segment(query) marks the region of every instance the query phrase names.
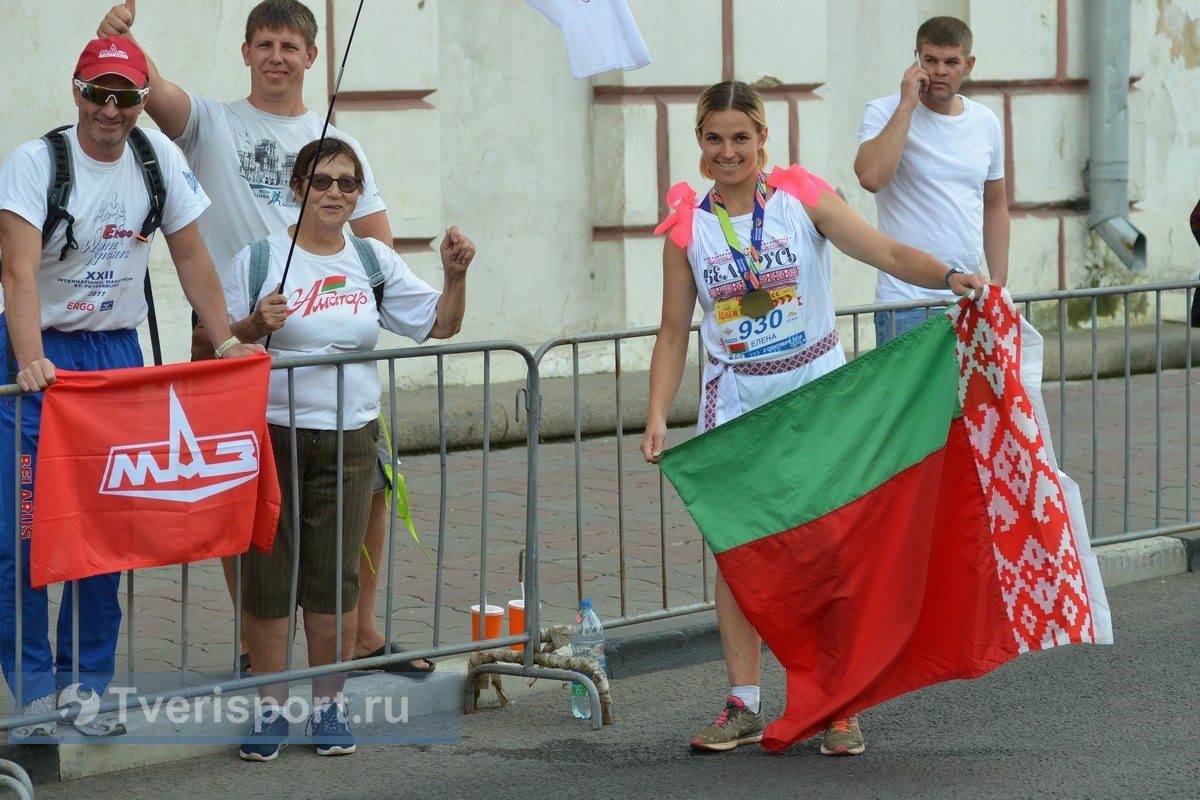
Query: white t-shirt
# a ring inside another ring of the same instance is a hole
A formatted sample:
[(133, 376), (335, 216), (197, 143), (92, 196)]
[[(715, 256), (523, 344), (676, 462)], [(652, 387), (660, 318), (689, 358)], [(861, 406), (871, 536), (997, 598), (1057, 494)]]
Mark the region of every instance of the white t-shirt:
[[(436, 306), (441, 293), (413, 274), (398, 254), (376, 240), (366, 240), (375, 252), (385, 281), (382, 314), (378, 312), (366, 270), (349, 240), (338, 254), (326, 256), (311, 254), (296, 246), (284, 291), (288, 301), (289, 316), (283, 327), (272, 335), (270, 353), (278, 358), (371, 351), (376, 345), (380, 326), (422, 343), (436, 321)], [(337, 428), (336, 402), (337, 382), (335, 365), (297, 368), (294, 383), (297, 427), (332, 431)], [(374, 361), (344, 365), (344, 430), (358, 429), (378, 417), (381, 389)], [(241, 250), (221, 276), (231, 323), (243, 319), (250, 314), (249, 285), (250, 247)], [(272, 424), (289, 426), (289, 402), (287, 370), (271, 371), (267, 417)], [(279, 284), (291, 240), (286, 229), (267, 237), (272, 255), (265, 279), (254, 304)]]
[[(70, 147), (74, 182), (66, 209), (74, 217), (73, 232), (79, 249), (68, 249), (62, 262), (58, 257), (66, 241), (66, 222), (59, 223), (43, 251), (37, 279), (41, 305), (41, 327), (68, 331), (104, 331), (136, 328), (147, 316), (143, 285), (151, 245), (136, 239), (149, 209), (149, 193), (133, 148), (127, 144), (120, 160), (100, 163), (81, 150), (75, 126), (66, 131)], [(52, 172), (48, 145), (39, 138), (19, 145), (0, 166), (0, 208), (17, 214), (40, 231), (47, 217), (47, 193)], [(144, 130), (159, 162), (166, 189), (166, 200), (160, 230), (169, 236), (198, 218), (210, 202), (176, 146), (159, 131)]]
[[(296, 117), (281, 117), (254, 108), (246, 98), (222, 104), (190, 93), (191, 111), (183, 132), (176, 140), (194, 171), (216, 202), (199, 218), (200, 232), (220, 273), (240, 249), (298, 221), (299, 207), (288, 185), (297, 154), (304, 145), (319, 138), (324, 120), (311, 111)], [(386, 209), (362, 149), (355, 140), (330, 125), (326, 135), (349, 142), (363, 163), (365, 184), (351, 219), (357, 219)]]
[(626, 0), (526, 0), (537, 10), (559, 27), (564, 38), (574, 78), (583, 78), (612, 69), (632, 70), (648, 65), (651, 59)]
[[(1004, 141), (1000, 121), (989, 108), (964, 97), (962, 114), (944, 115), (929, 110), (923, 103), (917, 102), (899, 165), (891, 181), (875, 194), (879, 230), (902, 242), (932, 254), (949, 264), (971, 272), (979, 272), (983, 259), (982, 235), (984, 181), (1004, 178)], [(954, 300), (953, 291), (919, 288), (880, 271), (877, 282), (876, 302), (888, 302), (939, 297)], [(859, 130), (859, 144), (879, 136), (899, 105), (900, 94), (871, 101), (866, 107)]]
[[(718, 375), (717, 424), (755, 408), (846, 363), (840, 344), (801, 367), (775, 375), (751, 375), (725, 369), (725, 365), (780, 360), (812, 346), (835, 329), (829, 241), (816, 229), (802, 203), (786, 191), (775, 190), (764, 208), (761, 282), (772, 294), (777, 307), (760, 322), (734, 316), (738, 297), (745, 288), (716, 215), (698, 207), (694, 214), (692, 239), (687, 250), (703, 313), (700, 331), (706, 352), (721, 363), (706, 365), (705, 382)], [(750, 243), (752, 213), (730, 218), (741, 244)], [(704, 427), (704, 407), (701, 403), (700, 428)]]

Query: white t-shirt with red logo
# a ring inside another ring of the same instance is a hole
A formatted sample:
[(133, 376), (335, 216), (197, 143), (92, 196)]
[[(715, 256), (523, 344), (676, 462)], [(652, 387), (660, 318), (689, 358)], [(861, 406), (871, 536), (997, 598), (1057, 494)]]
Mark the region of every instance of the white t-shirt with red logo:
[[(66, 241), (66, 223), (60, 223), (43, 251), (37, 278), (41, 304), (41, 327), (70, 331), (104, 331), (136, 328), (147, 316), (143, 285), (151, 245), (136, 239), (149, 209), (149, 193), (134, 151), (128, 144), (120, 160), (100, 163), (86, 155), (80, 146), (74, 126), (66, 131), (71, 150), (74, 183), (68, 202), (68, 212), (74, 217), (73, 232), (79, 249), (67, 249), (64, 261), (58, 257)], [(52, 171), (47, 144), (40, 139), (20, 144), (0, 166), (0, 208), (15, 213), (41, 231), (47, 215), (47, 193)], [(159, 161), (166, 189), (166, 201), (160, 230), (171, 235), (198, 218), (210, 202), (175, 145), (159, 131), (144, 130)]]
[[(436, 320), (436, 306), (441, 294), (415, 275), (395, 252), (376, 240), (366, 240), (376, 254), (384, 280), (384, 298), (379, 312), (366, 270), (349, 240), (337, 255), (313, 255), (296, 246), (283, 293), (288, 301), (288, 319), (271, 338), (270, 354), (277, 358), (370, 351), (376, 347), (380, 326), (420, 343), (425, 341)], [(301, 428), (329, 430), (337, 429), (337, 369), (331, 365), (299, 368), (295, 372), (296, 425)], [(344, 430), (358, 429), (378, 417), (381, 389), (375, 362), (344, 365)], [(231, 323), (250, 315), (249, 283), (250, 247), (240, 251), (221, 277)], [(270, 264), (255, 303), (279, 285), (291, 240), (286, 230), (269, 235)], [(267, 417), (271, 424), (289, 426), (289, 402), (287, 370), (275, 370), (271, 372)]]
[[(261, 111), (244, 99), (222, 104), (190, 93), (191, 111), (182, 135), (176, 140), (199, 179), (216, 202), (199, 218), (200, 232), (220, 274), (242, 248), (298, 221), (299, 205), (288, 185), (297, 154), (303, 146), (320, 137), (324, 120), (311, 111), (295, 117), (280, 116)], [(364, 153), (356, 140), (330, 125), (325, 135), (350, 143), (363, 165), (365, 184), (351, 219), (357, 219), (386, 209)]]

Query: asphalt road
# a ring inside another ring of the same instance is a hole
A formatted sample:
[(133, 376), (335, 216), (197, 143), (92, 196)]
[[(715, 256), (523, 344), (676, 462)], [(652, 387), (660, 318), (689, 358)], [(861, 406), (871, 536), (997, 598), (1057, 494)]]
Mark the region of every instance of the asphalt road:
[[(820, 756), (813, 740), (778, 755), (747, 746), (725, 754), (694, 754), (687, 748), (687, 736), (719, 711), (725, 687), (721, 662), (710, 661), (613, 680), (617, 724), (598, 732), (570, 717), (568, 692), (556, 686), (522, 696), (505, 710), (486, 710), (463, 718), (459, 745), (430, 747), (364, 746), (352, 757), (320, 758), (308, 747), (293, 746), (267, 765), (239, 763), (233, 752), (78, 781), (38, 786), (37, 798), (397, 798), (707, 798), (1089, 798), (1200, 798), (1196, 753), (1200, 742), (1200, 704), (1194, 687), (1200, 670), (1200, 577), (1186, 575), (1117, 588), (1110, 593), (1118, 643), (1110, 647), (1075, 647), (1026, 656), (977, 681), (946, 684), (899, 699), (862, 715), (868, 750), (858, 758), (833, 759)], [(763, 681), (767, 710), (777, 713), (782, 708), (783, 674), (769, 657)]]

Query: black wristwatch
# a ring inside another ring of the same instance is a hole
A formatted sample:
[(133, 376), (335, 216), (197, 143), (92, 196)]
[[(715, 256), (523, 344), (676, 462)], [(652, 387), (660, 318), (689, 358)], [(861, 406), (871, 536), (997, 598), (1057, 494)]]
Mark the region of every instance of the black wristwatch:
[(967, 274), (965, 270), (957, 267), (950, 267), (945, 275), (944, 280), (945, 284), (948, 289), (951, 288), (950, 279), (953, 274)]

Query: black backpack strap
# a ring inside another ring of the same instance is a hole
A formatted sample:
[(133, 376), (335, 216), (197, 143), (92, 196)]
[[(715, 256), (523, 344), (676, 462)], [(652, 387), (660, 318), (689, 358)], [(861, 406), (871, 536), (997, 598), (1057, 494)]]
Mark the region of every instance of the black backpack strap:
[(73, 166), (69, 142), (65, 133), (71, 126), (61, 126), (47, 133), (41, 138), (47, 143), (51, 164), (51, 176), (47, 192), (47, 213), (42, 230), (42, 243), (43, 247), (49, 242), (60, 222), (66, 222), (66, 240), (59, 256), (60, 261), (64, 260), (68, 249), (79, 249), (73, 234), (74, 217), (68, 212), (67, 207), (73, 185)]
[(166, 200), (166, 187), (157, 157), (145, 133), (135, 126), (130, 132), (128, 139), (140, 166), (147, 187), (149, 198), (149, 211), (136, 238), (145, 244), (161, 224)]
[[(148, 191), (149, 209), (137, 239), (146, 244), (161, 224), (166, 198), (165, 182), (155, 153), (143, 130), (135, 127), (129, 132), (128, 141), (138, 162)], [(147, 304), (149, 329), (154, 363), (159, 366), (163, 363), (160, 338), (157, 322), (149, 266), (148, 264), (144, 280), (144, 293)]]

